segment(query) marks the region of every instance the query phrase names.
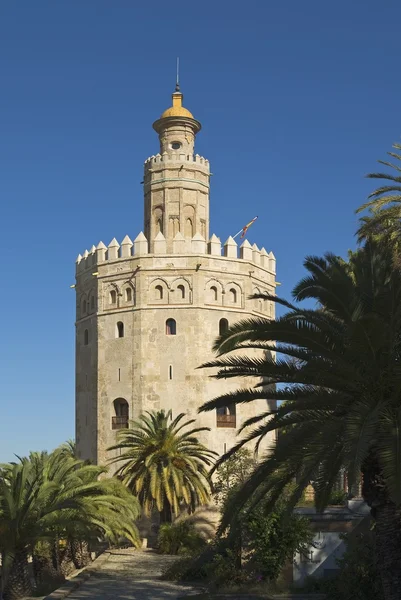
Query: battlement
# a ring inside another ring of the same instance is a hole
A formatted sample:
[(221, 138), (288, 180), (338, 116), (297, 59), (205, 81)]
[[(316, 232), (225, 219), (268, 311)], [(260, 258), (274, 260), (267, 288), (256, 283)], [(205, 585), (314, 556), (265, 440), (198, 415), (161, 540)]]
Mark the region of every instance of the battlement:
[(209, 161), (205, 158), (197, 154), (195, 155), (186, 154), (182, 152), (166, 152), (162, 154), (159, 153), (150, 157), (145, 160), (144, 166), (145, 170), (149, 170), (153, 165), (158, 165), (166, 163), (184, 163), (182, 162), (198, 165), (209, 171)]
[[(185, 238), (179, 231), (173, 239), (172, 250), (169, 254), (187, 256), (192, 254), (199, 255), (203, 254), (232, 260), (238, 259), (253, 263), (259, 267), (275, 275), (276, 269), (276, 259), (272, 252), (267, 253), (265, 248), (259, 249), (256, 244), (251, 245), (246, 239), (239, 248), (235, 240), (230, 236), (222, 246), (220, 238), (213, 234), (208, 242), (198, 233), (191, 239)], [(79, 254), (76, 261), (76, 273), (81, 273), (88, 269), (105, 262), (123, 260), (128, 258), (148, 255), (153, 256), (167, 255), (167, 241), (160, 231), (154, 239), (154, 252), (149, 255), (149, 243), (142, 231), (132, 242), (128, 235), (122, 241), (120, 245), (114, 237), (107, 247), (102, 241), (97, 246), (85, 251), (83, 255)]]

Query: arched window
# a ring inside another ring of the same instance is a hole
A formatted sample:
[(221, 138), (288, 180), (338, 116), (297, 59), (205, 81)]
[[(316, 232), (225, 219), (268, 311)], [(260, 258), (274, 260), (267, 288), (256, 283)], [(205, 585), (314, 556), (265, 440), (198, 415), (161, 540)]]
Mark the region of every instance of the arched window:
[(91, 310), (94, 310), (95, 308), (95, 298), (93, 295), (91, 298)]
[(117, 294), (115, 290), (111, 290), (109, 294), (109, 304), (112, 304), (110, 305), (116, 304), (117, 300)]
[(210, 289), (210, 300), (213, 301), (217, 301), (218, 299), (218, 291), (216, 286), (211, 286)]
[(131, 302), (132, 300), (132, 289), (131, 287), (127, 287), (125, 291), (125, 298), (126, 302)]
[(124, 326), (123, 322), (119, 321), (121, 322), (117, 322), (116, 329), (116, 337), (121, 338), (125, 337), (124, 336)]
[(229, 325), (228, 320), (224, 318), (221, 318), (219, 322), (219, 335), (221, 335), (225, 333), (228, 329)]
[(185, 289), (183, 285), (178, 285), (177, 288), (177, 292), (180, 299), (185, 299)]
[(189, 237), (192, 238), (193, 236), (193, 224), (191, 219), (189, 218), (187, 218), (185, 224), (185, 237)]
[(88, 329), (85, 329), (84, 332), (84, 344), (86, 347), (89, 343), (89, 333)]
[(155, 299), (158, 300), (162, 300), (163, 298), (163, 288), (161, 285), (157, 285), (155, 288)]
[(234, 404), (222, 407), (216, 409), (216, 423), (217, 427), (225, 427), (236, 428), (236, 408)]
[(233, 288), (232, 287), (229, 291), (229, 299), (231, 303), (236, 303), (237, 301), (237, 291)]
[(119, 429), (128, 428), (129, 424), (129, 406), (127, 401), (123, 398), (118, 398), (113, 402), (114, 408), (115, 416), (112, 417), (112, 429)]
[(87, 310), (87, 301), (84, 299), (82, 302), (82, 313), (85, 314), (86, 314)]
[(168, 319), (166, 322), (166, 335), (176, 335), (176, 321), (173, 319)]
[(160, 217), (156, 222), (156, 234), (161, 233), (159, 232), (163, 233), (162, 228), (162, 220)]

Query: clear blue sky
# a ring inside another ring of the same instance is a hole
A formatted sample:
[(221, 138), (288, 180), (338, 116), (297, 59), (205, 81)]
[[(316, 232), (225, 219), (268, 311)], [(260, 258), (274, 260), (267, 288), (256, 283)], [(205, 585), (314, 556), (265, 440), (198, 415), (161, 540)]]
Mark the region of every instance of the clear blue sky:
[(275, 252), (281, 293), (287, 296), (303, 272), (303, 256), (331, 251), (341, 254), (354, 245), (355, 208), (362, 203), (373, 184), (363, 178), (401, 135), (400, 99), (399, 28), (401, 13), (400, 0), (268, 1), (137, 2), (133, 0), (7, 0), (0, 4), (0, 159), (1, 241), (0, 438), (0, 462), (32, 450), (49, 449), (74, 435), (74, 321), (75, 293), (69, 287), (74, 280), (74, 262), (77, 254), (102, 240), (107, 244), (112, 238), (135, 237), (142, 228), (142, 171), (144, 159), (158, 151), (158, 141), (151, 124), (169, 104), (174, 85), (175, 57), (181, 56), (181, 81), (186, 105), (203, 124), (196, 151), (210, 159), (212, 167), (211, 230), (224, 240), (257, 214), (260, 218), (250, 231), (249, 240)]

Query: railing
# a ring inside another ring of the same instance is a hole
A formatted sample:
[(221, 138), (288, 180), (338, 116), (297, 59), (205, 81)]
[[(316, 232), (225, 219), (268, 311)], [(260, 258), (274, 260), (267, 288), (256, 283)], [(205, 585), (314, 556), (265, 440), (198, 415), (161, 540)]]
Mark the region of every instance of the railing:
[(129, 420), (128, 416), (113, 416), (112, 419), (112, 429), (114, 430), (128, 428), (128, 424)]
[(217, 414), (216, 417), (217, 418), (216, 423), (217, 427), (228, 427), (235, 428), (236, 426), (236, 415), (221, 415)]

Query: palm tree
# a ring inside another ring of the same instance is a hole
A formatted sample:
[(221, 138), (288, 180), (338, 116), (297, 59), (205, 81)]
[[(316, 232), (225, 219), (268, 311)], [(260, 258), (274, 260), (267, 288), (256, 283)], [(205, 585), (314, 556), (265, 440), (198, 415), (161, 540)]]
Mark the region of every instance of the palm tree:
[(210, 496), (210, 482), (207, 468), (211, 465), (215, 454), (198, 441), (196, 434), (210, 429), (203, 427), (193, 428), (186, 431), (182, 431), (194, 423), (194, 419), (182, 422), (186, 414), (182, 413), (172, 420), (172, 410), (166, 412), (162, 410), (157, 412), (148, 412), (141, 415), (138, 421), (133, 422), (131, 428), (118, 431), (117, 445), (112, 446), (109, 450), (119, 449), (123, 451), (121, 455), (109, 461), (113, 463), (123, 462), (116, 474), (138, 498), (141, 505), (148, 516), (155, 507), (159, 512), (161, 522), (171, 522), (173, 513), (177, 515), (182, 504), (191, 512), (197, 505), (207, 503)]
[[(267, 397), (281, 402), (277, 408), (250, 419), (243, 425), (248, 435), (215, 464), (220, 464), (250, 440), (261, 442), (268, 432), (276, 430), (280, 433), (276, 446), (263, 456), (252, 475), (230, 502), (222, 520), (223, 530), (238, 518), (239, 511), (249, 500), (253, 506), (264, 497), (271, 508), (293, 481), (297, 481), (289, 500), (290, 507), (295, 505), (308, 483), (314, 478), (317, 510), (324, 510), (341, 469), (346, 468), (351, 486), (361, 471), (363, 476), (363, 496), (371, 508), (375, 524), (377, 554), (386, 600), (401, 599), (401, 288), (401, 273), (393, 267), (391, 250), (369, 241), (364, 248), (351, 255), (348, 263), (330, 254), (305, 259), (308, 274), (296, 287), (293, 293), (296, 301), (311, 299), (318, 303), (315, 309), (304, 308), (273, 296), (262, 295), (288, 309), (285, 315), (273, 321), (253, 317), (233, 325), (214, 344), (220, 357), (203, 366), (218, 368), (217, 378), (250, 377), (250, 387), (225, 394), (206, 403), (200, 410), (213, 410), (229, 403), (240, 404)], [(261, 356), (246, 356), (247, 349), (262, 351)], [(279, 353), (276, 361), (271, 357), (271, 351)], [(277, 386), (267, 393), (266, 384)]]
[[(389, 167), (395, 171), (394, 175), (390, 173), (370, 173), (366, 177), (378, 180), (384, 180), (383, 184), (368, 196), (368, 202), (365, 203), (355, 212), (360, 213), (368, 209), (368, 215), (360, 219), (361, 224), (358, 233), (359, 240), (361, 241), (373, 236), (382, 239), (391, 240), (397, 244), (401, 237), (401, 165), (395, 163), (401, 162), (401, 155), (397, 152), (388, 152), (388, 154), (395, 162), (384, 161), (380, 160), (378, 162), (383, 165)], [(394, 150), (401, 151), (401, 144), (395, 143), (393, 146)]]
[(140, 510), (137, 501), (120, 482), (114, 479), (103, 479), (99, 481), (99, 476), (105, 472), (104, 468), (85, 464), (57, 450), (51, 454), (43, 453), (32, 453), (29, 458), (23, 458), (17, 463), (13, 463), (3, 466), (0, 472), (0, 550), (2, 557), (2, 584), (7, 600), (11, 600), (32, 595), (32, 587), (28, 572), (28, 555), (33, 553), (37, 542), (44, 541), (52, 542), (62, 535), (68, 535), (72, 528), (78, 527), (82, 530), (114, 539), (119, 535), (123, 535), (135, 544), (140, 542), (134, 522), (138, 517)]

